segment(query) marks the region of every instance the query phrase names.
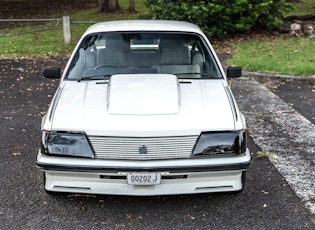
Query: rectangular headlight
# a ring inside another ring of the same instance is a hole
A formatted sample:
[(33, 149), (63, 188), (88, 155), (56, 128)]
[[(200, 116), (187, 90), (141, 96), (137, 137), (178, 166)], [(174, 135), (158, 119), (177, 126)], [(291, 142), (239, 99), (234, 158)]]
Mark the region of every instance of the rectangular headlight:
[(81, 157), (94, 158), (94, 153), (90, 144), (85, 134), (75, 133), (70, 133), (48, 132), (44, 131), (42, 141), (42, 153), (48, 155), (71, 156), (77, 157)]
[(242, 154), (246, 152), (246, 133), (245, 129), (240, 131), (232, 132), (210, 132), (202, 133), (199, 138), (194, 148), (193, 153), (194, 156), (201, 156), (220, 155), (224, 155), (228, 154), (237, 155)]

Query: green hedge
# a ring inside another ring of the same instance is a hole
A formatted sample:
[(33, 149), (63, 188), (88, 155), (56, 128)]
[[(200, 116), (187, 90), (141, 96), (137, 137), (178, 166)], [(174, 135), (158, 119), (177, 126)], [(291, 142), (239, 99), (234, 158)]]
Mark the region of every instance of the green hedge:
[(209, 37), (218, 37), (230, 34), (241, 33), (249, 31), (255, 27), (266, 29), (273, 29), (279, 27), (282, 23), (282, 15), (287, 6), (283, 0), (210, 0), (206, 1), (202, 0), (145, 0), (145, 3), (149, 11), (143, 18), (171, 20), (179, 20), (192, 22), (200, 26)]

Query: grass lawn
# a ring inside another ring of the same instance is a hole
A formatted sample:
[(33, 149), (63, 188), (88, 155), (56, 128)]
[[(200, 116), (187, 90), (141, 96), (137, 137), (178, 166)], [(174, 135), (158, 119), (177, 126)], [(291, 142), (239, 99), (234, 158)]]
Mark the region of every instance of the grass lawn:
[(315, 15), (315, 1), (313, 0), (298, 0), (300, 1), (296, 1), (293, 5), (293, 9), (286, 13), (285, 16), (293, 16), (291, 15), (298, 16), (311, 15)]
[[(315, 39), (284, 37), (262, 37), (256, 36), (249, 39), (225, 39), (225, 41), (214, 40), (214, 46), (218, 52), (227, 51), (233, 53), (234, 57), (228, 60), (228, 64), (240, 66), (247, 70), (297, 75), (315, 75), (315, 54), (314, 50), (315, 44)], [(69, 56), (75, 45), (82, 34), (91, 24), (71, 24), (71, 44), (67, 45), (64, 44), (62, 28), (62, 23), (55, 29), (37, 33), (31, 33), (18, 36), (4, 36), (0, 37), (0, 58), (19, 58), (57, 56)], [(119, 0), (121, 10), (117, 13), (101, 13), (97, 7), (90, 7), (84, 10), (75, 12), (70, 14), (61, 12), (57, 15), (50, 15), (49, 18), (59, 18), (64, 15), (68, 15), (75, 22), (86, 21), (93, 22), (126, 19), (135, 19), (139, 18), (140, 13), (144, 13), (146, 9), (144, 5), (144, 0), (139, 0), (135, 1), (135, 6), (137, 13), (132, 13), (128, 12), (129, 0)], [(291, 12), (288, 12), (286, 16), (295, 15), (315, 15), (315, 4), (314, 0), (300, 0), (300, 2), (295, 4)], [(34, 30), (51, 28), (55, 26), (57, 22), (51, 22), (44, 25), (36, 26), (28, 26), (12, 30), (6, 30), (0, 32), (9, 34), (20, 33)]]
[[(254, 39), (235, 40), (233, 47), (233, 58), (227, 60), (228, 64), (241, 66), (247, 70), (294, 75), (305, 76), (315, 75), (315, 54), (314, 50), (315, 44), (315, 38), (310, 39), (302, 37), (298, 38), (285, 36), (281, 37), (270, 36), (269, 38), (264, 36), (260, 38), (256, 36)], [(315, 16), (315, 0), (299, 0), (293, 4), (293, 9), (289, 12), (287, 12), (285, 16), (298, 16), (311, 15)]]
[(252, 40), (244, 42), (239, 42), (236, 44), (235, 51), (233, 58), (228, 60), (229, 64), (240, 66), (247, 70), (268, 72), (273, 73), (279, 73), (292, 75), (309, 76), (315, 74), (315, 54), (314, 50), (315, 44), (315, 39), (301, 38), (284, 38), (278, 39), (266, 38), (262, 40)]
[[(17, 58), (36, 57), (59, 56), (66, 56), (70, 55), (75, 45), (84, 32), (92, 23), (83, 24), (79, 22), (94, 22), (129, 19), (136, 19), (139, 17), (139, 13), (131, 13), (127, 10), (129, 6), (129, 0), (119, 0), (121, 10), (116, 13), (104, 13), (99, 11), (98, 7), (90, 8), (70, 14), (67, 13), (55, 15), (50, 15), (49, 18), (60, 18), (63, 16), (70, 16), (73, 22), (78, 22), (78, 23), (71, 24), (71, 42), (68, 46), (64, 44), (62, 21), (56, 29), (35, 33), (28, 33), (23, 35), (13, 36), (4, 36), (0, 37), (0, 58)], [(56, 22), (50, 22), (46, 24), (38, 26), (27, 26), (11, 30), (2, 30), (1, 33), (12, 34), (16, 34), (49, 28), (53, 28), (56, 26)], [(137, 12), (145, 12), (145, 8), (142, 0), (135, 1), (135, 7)]]

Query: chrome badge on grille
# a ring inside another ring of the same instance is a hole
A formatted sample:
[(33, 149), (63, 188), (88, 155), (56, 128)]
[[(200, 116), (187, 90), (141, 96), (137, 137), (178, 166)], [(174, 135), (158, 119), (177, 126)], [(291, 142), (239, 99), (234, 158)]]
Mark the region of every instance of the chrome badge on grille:
[(140, 147), (139, 147), (138, 151), (139, 149), (139, 154), (147, 154), (148, 152), (148, 150), (146, 146), (144, 145), (143, 145)]

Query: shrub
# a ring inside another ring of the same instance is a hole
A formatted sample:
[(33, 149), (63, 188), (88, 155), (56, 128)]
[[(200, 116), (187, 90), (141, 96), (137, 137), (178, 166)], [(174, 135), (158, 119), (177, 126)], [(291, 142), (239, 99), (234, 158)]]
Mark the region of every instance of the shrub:
[(281, 18), (286, 6), (282, 0), (199, 0), (145, 0), (145, 3), (149, 11), (144, 17), (153, 19), (176, 20), (187, 21), (192, 22), (200, 26), (209, 37), (218, 37), (229, 34), (241, 33), (249, 31), (254, 27), (269, 29), (278, 28), (282, 23)]

